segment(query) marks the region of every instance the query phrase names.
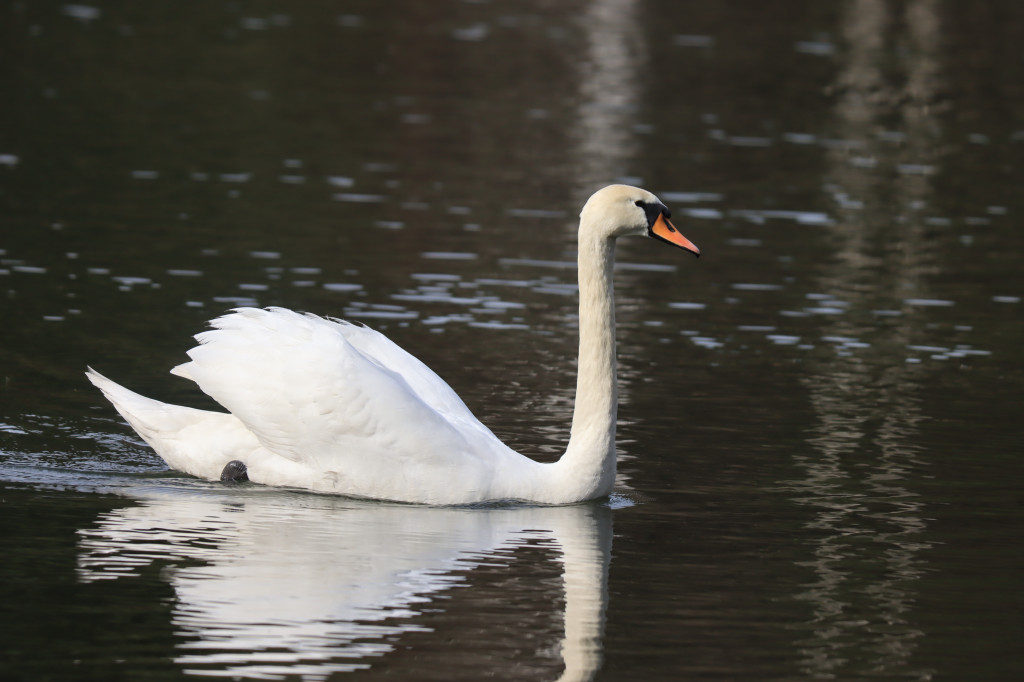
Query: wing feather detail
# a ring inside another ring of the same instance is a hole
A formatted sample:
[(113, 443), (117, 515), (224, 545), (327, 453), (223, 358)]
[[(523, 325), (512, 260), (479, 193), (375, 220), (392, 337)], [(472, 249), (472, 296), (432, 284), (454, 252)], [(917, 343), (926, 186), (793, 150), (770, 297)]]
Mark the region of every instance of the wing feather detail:
[(396, 344), (369, 328), (278, 308), (239, 308), (211, 322), (212, 329), (196, 335), (199, 345), (188, 352), (191, 360), (171, 371), (196, 382), (201, 389), (237, 417), (267, 449), (289, 459), (341, 477), (354, 488), (397, 475), (422, 485), (464, 463), (466, 475), (504, 446), (472, 413), (440, 377)]

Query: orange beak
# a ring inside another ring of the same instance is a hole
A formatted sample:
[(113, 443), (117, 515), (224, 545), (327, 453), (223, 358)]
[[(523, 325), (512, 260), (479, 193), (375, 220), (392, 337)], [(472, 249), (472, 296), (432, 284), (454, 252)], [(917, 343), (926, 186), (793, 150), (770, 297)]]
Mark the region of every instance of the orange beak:
[(691, 252), (699, 258), (700, 252), (699, 248), (679, 232), (663, 213), (660, 213), (650, 230), (650, 235), (663, 241)]

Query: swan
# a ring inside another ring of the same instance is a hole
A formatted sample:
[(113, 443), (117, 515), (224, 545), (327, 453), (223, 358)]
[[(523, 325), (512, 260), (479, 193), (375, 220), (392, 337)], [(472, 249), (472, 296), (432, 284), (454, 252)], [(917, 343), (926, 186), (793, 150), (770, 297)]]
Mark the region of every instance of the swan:
[(578, 236), (579, 354), (576, 396), (568, 447), (559, 460), (539, 463), (507, 447), (472, 414), (455, 392), (428, 367), (380, 333), (360, 325), (279, 308), (237, 308), (212, 321), (188, 353), (190, 361), (173, 368), (172, 374), (191, 380), (229, 412), (221, 413), (168, 404), (141, 396), (88, 368), (86, 375), (136, 431), (171, 468), (207, 480), (246, 479), (259, 484), (293, 487), (349, 496), (419, 504), (452, 505), (511, 500), (548, 504), (570, 504), (609, 495), (613, 488), (616, 469), (615, 439), (617, 400), (613, 274), (615, 241), (620, 236), (645, 235), (700, 255), (699, 249), (672, 225), (668, 208), (651, 192), (634, 187), (613, 184), (594, 193), (581, 210)]

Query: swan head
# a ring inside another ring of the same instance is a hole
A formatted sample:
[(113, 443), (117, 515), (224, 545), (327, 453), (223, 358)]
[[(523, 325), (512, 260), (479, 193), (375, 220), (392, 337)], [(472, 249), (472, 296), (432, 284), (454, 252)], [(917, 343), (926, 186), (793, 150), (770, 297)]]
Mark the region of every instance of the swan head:
[(629, 235), (640, 235), (652, 237), (688, 251), (699, 257), (700, 253), (698, 247), (680, 233), (670, 221), (671, 212), (654, 194), (643, 189), (626, 185), (610, 185), (596, 192), (588, 199), (581, 212), (581, 229), (595, 230), (605, 237), (612, 239)]

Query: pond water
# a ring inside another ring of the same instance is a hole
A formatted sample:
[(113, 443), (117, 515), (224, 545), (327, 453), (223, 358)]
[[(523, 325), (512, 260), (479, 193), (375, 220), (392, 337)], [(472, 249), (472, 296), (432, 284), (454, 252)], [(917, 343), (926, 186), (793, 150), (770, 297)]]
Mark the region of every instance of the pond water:
[[(696, 679), (1016, 679), (1024, 675), (1021, 414), (1024, 398), (1024, 200), (1024, 5), (993, 1), (683, 2), (665, 0), (368, 2), (40, 3), (0, 0), (0, 548), (0, 675), (5, 679), (470, 679), (663, 680)], [(87, 364), (150, 397), (206, 408), (209, 400), (169, 374), (209, 319), (236, 305), (280, 305), (359, 321), (380, 329), (435, 369), (498, 436), (520, 451), (549, 462), (565, 447), (575, 385), (575, 215), (590, 192), (617, 180), (651, 189), (671, 207), (676, 225), (704, 251), (700, 261), (647, 240), (623, 240), (616, 275), (620, 372), (619, 481), (611, 499), (559, 509), (518, 505), (429, 509), (246, 486), (230, 488), (169, 472), (82, 376)]]

